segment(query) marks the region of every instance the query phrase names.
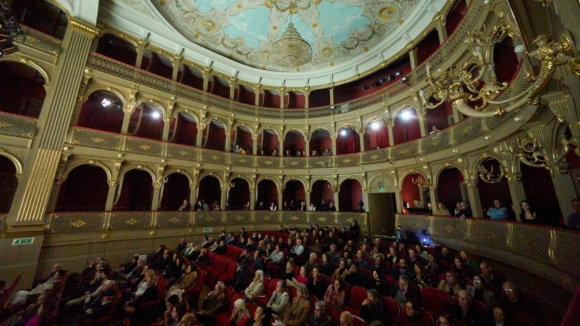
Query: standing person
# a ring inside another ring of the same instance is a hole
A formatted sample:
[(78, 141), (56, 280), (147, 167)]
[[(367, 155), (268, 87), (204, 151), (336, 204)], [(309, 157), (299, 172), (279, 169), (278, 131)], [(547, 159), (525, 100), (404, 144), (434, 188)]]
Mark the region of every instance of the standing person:
[(351, 225), (349, 229), (351, 238), (353, 241), (358, 242), (358, 238), (360, 230), (360, 228), (356, 220), (353, 219), (351, 223)]
[(494, 199), (494, 206), (488, 209), (489, 210), (485, 214), (490, 218), (494, 220), (507, 220), (508, 218), (508, 209), (505, 207), (503, 207), (501, 201), (498, 199)]

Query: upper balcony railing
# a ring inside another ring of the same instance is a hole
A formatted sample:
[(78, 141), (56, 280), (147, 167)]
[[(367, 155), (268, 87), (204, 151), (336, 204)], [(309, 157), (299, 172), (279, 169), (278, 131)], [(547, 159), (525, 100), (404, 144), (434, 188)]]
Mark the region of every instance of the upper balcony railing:
[(47, 224), (47, 234), (56, 235), (92, 232), (127, 231), (150, 231), (158, 229), (202, 228), (210, 227), (215, 229), (211, 233), (219, 233), (223, 227), (255, 225), (254, 229), (265, 229), (280, 225), (295, 228), (304, 228), (312, 224), (332, 226), (349, 226), (353, 220), (357, 220), (363, 234), (368, 234), (367, 225), (369, 214), (359, 212), (320, 212), (298, 211), (242, 210), (244, 211), (191, 211), (187, 212), (177, 211), (123, 211), (101, 212), (56, 212), (47, 214), (44, 219)]
[[(507, 222), (476, 218), (469, 219), (439, 216), (413, 215), (397, 214), (395, 224), (403, 227), (403, 230), (421, 234), (426, 229), (434, 240), (450, 244), (454, 243), (467, 249), (466, 244), (472, 245), (480, 253), (493, 259), (497, 259), (518, 267), (522, 267), (548, 277), (557, 278), (550, 267), (563, 271), (569, 274), (556, 282), (573, 291), (580, 285), (580, 256), (576, 253), (580, 252), (580, 232), (571, 231), (517, 222)], [(532, 268), (531, 261), (538, 264)], [(513, 254), (513, 256), (502, 254), (506, 252)], [(524, 257), (531, 260), (527, 262)]]

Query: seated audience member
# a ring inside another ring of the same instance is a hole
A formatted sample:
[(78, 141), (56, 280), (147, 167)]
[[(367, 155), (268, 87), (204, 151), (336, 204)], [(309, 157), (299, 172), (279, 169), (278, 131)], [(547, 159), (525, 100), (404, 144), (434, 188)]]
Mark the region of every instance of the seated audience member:
[(182, 293), (186, 290), (193, 288), (197, 285), (197, 277), (198, 279), (197, 266), (194, 264), (186, 265), (185, 273), (183, 275), (168, 291), (166, 297), (166, 301), (172, 294), (177, 294), (181, 298)]
[(348, 270), (346, 267), (346, 261), (342, 259), (341, 259), (338, 267), (334, 272), (331, 277), (333, 280), (338, 279), (344, 280), (348, 274)]
[(284, 280), (278, 280), (275, 291), (272, 294), (272, 296), (267, 304), (266, 309), (266, 315), (271, 315), (275, 317), (284, 313), (285, 310), (288, 305), (289, 299), (289, 295), (287, 285)]
[(209, 292), (202, 302), (202, 309), (196, 312), (196, 317), (199, 322), (205, 325), (210, 325), (213, 319), (217, 313), (223, 310), (224, 306), (225, 295), (224, 292), (225, 288), (225, 284), (220, 281), (215, 285), (214, 290)]
[(450, 313), (443, 313), (443, 314), (438, 317), (440, 318), (437, 318), (436, 326), (451, 326), (455, 325), (453, 318), (448, 314)]
[[(343, 255), (342, 259), (344, 259), (348, 267), (349, 266), (352, 264), (351, 256), (349, 252), (344, 252)], [(357, 265), (358, 267), (358, 264)]]
[(78, 298), (67, 301), (64, 307), (66, 312), (76, 308), (77, 307), (81, 308), (83, 304), (88, 305), (92, 305), (95, 303), (99, 304), (102, 300), (103, 296), (108, 295), (112, 292), (114, 297), (117, 291), (112, 288), (116, 285), (116, 281), (112, 280), (105, 280), (100, 287), (93, 292), (88, 292), (84, 295)]
[[(335, 212), (336, 211), (336, 207), (334, 203), (335, 202), (330, 202), (329, 205), (329, 211)], [(350, 235), (349, 236), (350, 238)]]
[(417, 261), (414, 265), (414, 277), (412, 281), (416, 284), (422, 289), (427, 286), (432, 286), (433, 281), (430, 277), (429, 274), (424, 268), (421, 262)]
[(187, 310), (185, 304), (178, 302), (170, 307), (172, 308), (166, 310), (164, 314), (163, 324), (161, 325), (167, 326), (171, 325), (172, 326), (180, 326), (184, 325), (182, 321), (186, 314)]
[(229, 321), (229, 326), (246, 326), (250, 320), (250, 316), (248, 311), (246, 308), (244, 299), (237, 299), (233, 304), (232, 314)]
[(409, 277), (405, 275), (401, 275), (398, 280), (398, 282), (391, 291), (390, 296), (395, 299), (395, 300), (399, 305), (402, 308), (408, 300), (414, 300), (419, 301), (421, 297), (420, 298), (420, 293), (416, 293), (412, 288), (409, 283), (410, 281)]
[(508, 211), (507, 207), (503, 207), (501, 201), (497, 199), (494, 199), (494, 206), (488, 209), (485, 215), (494, 220), (507, 220), (508, 218)]
[(369, 269), (369, 265), (365, 258), (364, 257), (362, 250), (357, 250), (356, 254), (356, 258), (352, 261), (352, 263), (356, 263), (361, 269)]
[(461, 289), (461, 288), (457, 282), (456, 274), (452, 271), (448, 271), (445, 275), (445, 280), (440, 281), (439, 285), (438, 286), (439, 289), (444, 291), (450, 295), (450, 297), (457, 297), (458, 293)]
[(297, 241), (296, 239), (296, 245), (290, 250), (289, 255), (290, 258), (294, 258), (298, 257), (302, 255), (304, 251), (304, 248), (302, 244), (302, 240), (298, 239)]
[(498, 276), (494, 274), (491, 267), (488, 263), (484, 262), (483, 261), (480, 265), (480, 270), (481, 272), (479, 276), (480, 276), (483, 281), (487, 284), (490, 284), (494, 286), (499, 289), (505, 281), (505, 278), (503, 277)]
[(576, 230), (580, 230), (580, 200), (578, 199), (574, 199), (571, 201), (571, 205), (574, 210), (574, 212), (568, 215), (566, 226), (569, 229)]
[(454, 258), (449, 251), (449, 249), (445, 246), (443, 246), (440, 251), (436, 256), (437, 261), (439, 265), (444, 267), (446, 268), (450, 267), (453, 263)]
[(427, 263), (425, 267), (426, 270), (431, 272), (435, 275), (439, 275), (441, 271), (440, 267), (435, 258), (432, 254), (429, 254), (427, 259)]
[(435, 211), (435, 215), (446, 216), (451, 216), (451, 214), (449, 210), (447, 208), (443, 203), (439, 202), (437, 205), (437, 209)]
[(54, 289), (58, 289), (62, 288), (62, 275), (64, 273), (61, 268), (60, 270), (50, 274), (52, 276), (44, 282), (38, 285), (30, 291), (25, 290), (21, 290), (15, 293), (12, 298), (11, 302), (12, 306), (20, 305), (25, 304), (28, 298), (32, 296), (39, 296), (44, 294), (48, 291)]
[(367, 298), (362, 302), (361, 309), (361, 317), (366, 321), (370, 323), (374, 321), (378, 321), (385, 322), (387, 315), (386, 309), (384, 304), (380, 298), (378, 293), (375, 289), (371, 289), (367, 291)]
[(413, 279), (414, 277), (414, 269), (411, 269), (411, 268), (407, 263), (406, 259), (400, 259), (399, 262), (399, 267), (395, 268), (393, 268), (391, 275), (394, 279), (398, 279), (401, 275), (405, 275), (409, 277), (409, 279)]
[(458, 282), (464, 285), (466, 281), (470, 279), (471, 274), (467, 267), (463, 262), (460, 256), (454, 258), (454, 264), (452, 267), (452, 269), (456, 275)]
[(311, 310), (310, 303), (308, 299), (309, 293), (307, 287), (303, 284), (299, 284), (297, 289), (296, 296), (293, 300), (291, 305), (284, 317), (283, 321), (285, 325), (290, 326), (299, 326), (306, 325), (310, 318)]
[(510, 316), (506, 316), (504, 309), (500, 306), (495, 306), (492, 311), (493, 314), (491, 319), (484, 325), (487, 326), (514, 326), (517, 324), (513, 322), (513, 319), (508, 317)]
[(350, 265), (347, 276), (343, 280), (348, 284), (352, 286), (364, 286), (366, 282), (366, 275), (360, 271), (357, 265), (353, 263), (353, 264)]
[(251, 326), (269, 326), (270, 324), (269, 319), (266, 315), (265, 313), (265, 309), (259, 306), (258, 306), (255, 311), (254, 315), (252, 319), (248, 325)]
[(432, 326), (432, 321), (429, 321), (429, 323), (424, 323), (423, 316), (424, 312), (420, 309), (419, 304), (412, 300), (407, 300), (405, 304), (406, 310), (406, 314), (401, 314), (397, 319), (394, 326)]
[(416, 252), (414, 248), (410, 248), (409, 250), (408, 248), (408, 256), (406, 260), (408, 264), (412, 265), (416, 263), (417, 261), (424, 262), (424, 259)]
[(388, 274), (388, 271), (386, 266), (381, 257), (377, 257), (372, 264), (370, 264), (368, 269), (372, 271), (376, 270), (380, 272), (381, 275), (385, 275)]
[(336, 306), (340, 308), (344, 306), (345, 295), (344, 282), (342, 279), (335, 279), (332, 284), (328, 286), (327, 290), (324, 295), (323, 299), (326, 304)]
[(528, 300), (522, 298), (518, 290), (514, 284), (510, 282), (504, 282), (502, 286), (503, 291), (503, 295), (500, 296), (499, 301), (504, 310), (505, 313), (519, 320), (519, 316), (523, 316), (527, 319), (536, 320), (540, 322), (541, 317), (539, 313), (533, 303)]
[[(332, 261), (336, 263), (339, 263), (340, 259), (341, 259), (340, 252), (337, 251), (337, 249), (336, 244), (333, 243), (329, 245), (329, 250), (327, 253), (327, 254)], [(327, 242), (324, 243), (327, 244)]]
[(464, 202), (460, 202), (459, 205), (459, 209), (455, 214), (456, 217), (460, 217), (469, 218), (473, 217), (472, 211), (470, 207)]
[(479, 264), (476, 260), (472, 258), (471, 254), (464, 250), (461, 250), (460, 253), (460, 258), (462, 259), (464, 264), (472, 270), (469, 272), (476, 272), (479, 268)]
[(218, 255), (224, 255), (227, 251), (227, 246), (224, 240), (222, 240), (218, 243), (220, 244), (212, 251)]
[(381, 251), (380, 253), (380, 248), (378, 246), (374, 246), (376, 247), (373, 247), (373, 250), (370, 255), (373, 260), (377, 257), (381, 257), (384, 261), (385, 257)]
[(320, 267), (320, 272), (325, 275), (331, 277), (333, 274), (336, 268), (335, 264), (331, 261), (326, 252), (322, 256), (322, 263)]
[(304, 267), (306, 267), (307, 271), (311, 272), (313, 268), (318, 267), (319, 267), (318, 260), (317, 262), (318, 257), (316, 253), (315, 252), (311, 252), (309, 255), (309, 259), (308, 260), (304, 265)]
[(302, 284), (307, 285), (309, 280), (308, 278), (308, 274), (307, 270), (305, 266), (301, 266), (303, 267), (300, 267), (299, 274), (292, 279), (292, 285), (296, 287), (299, 285), (297, 284)]
[(380, 295), (388, 295), (388, 285), (384, 279), (382, 278), (382, 274), (378, 271), (377, 270), (373, 270), (372, 274), (372, 278), (366, 282), (366, 288), (369, 289), (375, 289), (379, 294)]
[(352, 326), (353, 324), (353, 317), (351, 313), (347, 311), (343, 311), (340, 316), (340, 326)]
[(473, 305), (471, 296), (469, 294), (466, 290), (460, 290), (458, 294), (458, 303), (453, 305), (451, 308), (451, 316), (456, 320), (462, 322), (467, 325), (472, 326), (476, 326), (481, 325), (485, 316)]
[(113, 303), (118, 291), (110, 289), (101, 294), (100, 299), (95, 300), (90, 304), (85, 306), (86, 309), (84, 315), (81, 315), (80, 319), (83, 323), (102, 318), (111, 315), (113, 311)]
[(283, 272), (282, 278), (283, 278), (288, 281), (291, 281), (294, 277), (294, 267), (295, 265), (293, 260), (291, 259), (289, 259), (286, 264), (285, 270)]
[(309, 325), (314, 326), (330, 326), (332, 322), (331, 318), (328, 314), (326, 304), (324, 301), (317, 301), (314, 305), (314, 313), (310, 322)]
[(175, 320), (172, 315), (173, 309), (180, 301), (178, 295), (172, 295), (166, 300), (165, 305), (166, 309), (164, 313), (164, 320), (163, 324), (166, 325), (172, 325), (176, 324), (179, 320)]
[(473, 278), (473, 285), (467, 285), (466, 289), (472, 298), (481, 302), (485, 304), (489, 309), (494, 305), (495, 301), (494, 293), (485, 288), (484, 284), (480, 276), (476, 275)]
[(264, 288), (263, 278), (264, 274), (262, 270), (256, 270), (255, 275), (253, 280), (250, 284), (244, 291), (245, 297), (250, 300), (252, 300), (261, 295), (262, 292)]
[(157, 289), (158, 280), (157, 276), (153, 270), (148, 270), (143, 283), (144, 285), (138, 288), (133, 300), (126, 302), (122, 309), (128, 314), (128, 317), (133, 325), (137, 325), (145, 323), (147, 318), (151, 316), (150, 312), (146, 311), (146, 309), (141, 308), (141, 304), (147, 302), (158, 300), (158, 287)]
[(389, 247), (389, 253), (386, 258), (386, 260), (390, 262), (393, 266), (394, 265), (398, 263), (400, 258), (397, 251), (395, 247)]
[(328, 283), (320, 276), (319, 268), (315, 266), (312, 270), (312, 276), (309, 278), (308, 285), (307, 285), (310, 293), (320, 300), (324, 300), (324, 295), (328, 287)]

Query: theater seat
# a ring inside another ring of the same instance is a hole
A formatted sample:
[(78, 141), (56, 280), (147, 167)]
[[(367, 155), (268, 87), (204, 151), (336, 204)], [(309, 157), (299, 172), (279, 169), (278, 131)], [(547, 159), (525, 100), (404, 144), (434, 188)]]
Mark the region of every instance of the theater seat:
[(353, 315), (360, 316), (361, 314), (360, 310), (362, 302), (367, 298), (367, 289), (359, 286), (353, 286), (350, 291), (348, 302), (343, 309), (352, 313)]
[(435, 314), (437, 319), (439, 315), (450, 312), (451, 308), (451, 300), (449, 296), (445, 291), (435, 288), (426, 286), (422, 289), (423, 307), (427, 310)]
[(268, 302), (276, 288), (278, 281), (277, 279), (271, 279), (267, 286), (266, 290), (265, 295), (259, 297), (255, 300), (256, 304), (262, 307), (266, 306)]

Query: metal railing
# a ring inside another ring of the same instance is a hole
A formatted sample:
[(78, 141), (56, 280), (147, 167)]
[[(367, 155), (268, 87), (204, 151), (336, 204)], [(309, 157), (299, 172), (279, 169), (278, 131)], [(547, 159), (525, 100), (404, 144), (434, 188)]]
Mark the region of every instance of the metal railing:
[[(438, 242), (450, 244), (455, 243), (466, 249), (471, 248), (490, 257), (525, 269), (545, 277), (549, 277), (554, 274), (554, 269), (565, 271), (565, 275), (557, 275), (561, 278), (558, 283), (565, 283), (564, 286), (575, 289), (580, 283), (580, 232), (571, 231), (517, 222), (507, 222), (476, 218), (470, 219), (436, 216), (396, 214), (396, 225), (402, 226), (404, 230), (422, 234), (423, 230), (427, 230), (432, 239)], [(507, 253), (513, 254), (512, 258)], [(531, 268), (533, 263), (535, 268)]]
[(368, 213), (352, 212), (325, 212), (291, 211), (235, 211), (191, 211), (187, 212), (177, 211), (123, 211), (101, 212), (56, 212), (47, 214), (45, 218), (47, 225), (47, 234), (56, 235), (91, 232), (138, 231), (161, 229), (202, 228), (207, 227), (218, 228), (217, 233), (228, 226), (251, 225), (263, 225), (266, 229), (282, 224), (288, 227), (306, 227), (311, 224), (334, 226), (348, 226), (354, 218), (361, 227), (362, 232), (366, 233), (368, 218)]

